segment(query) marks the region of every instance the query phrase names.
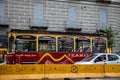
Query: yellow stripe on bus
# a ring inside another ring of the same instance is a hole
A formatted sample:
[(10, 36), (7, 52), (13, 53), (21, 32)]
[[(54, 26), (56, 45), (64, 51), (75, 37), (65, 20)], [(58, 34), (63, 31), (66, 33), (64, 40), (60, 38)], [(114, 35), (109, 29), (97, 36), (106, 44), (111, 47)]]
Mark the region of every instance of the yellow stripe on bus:
[(58, 62), (65, 58), (67, 58), (70, 62), (74, 63), (74, 61), (65, 54), (61, 57), (57, 59), (56, 59), (49, 53), (45, 53), (37, 62), (37, 64), (43, 60), (45, 58), (43, 57), (49, 56), (53, 61)]

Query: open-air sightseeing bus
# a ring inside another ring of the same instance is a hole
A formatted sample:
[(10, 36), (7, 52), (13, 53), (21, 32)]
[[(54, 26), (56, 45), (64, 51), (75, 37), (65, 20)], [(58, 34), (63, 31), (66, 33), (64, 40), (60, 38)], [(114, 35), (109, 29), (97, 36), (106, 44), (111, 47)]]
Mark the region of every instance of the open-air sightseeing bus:
[(91, 54), (95, 53), (96, 52), (107, 52), (107, 39), (101, 35), (99, 34), (82, 33), (76, 32), (60, 32), (46, 31), (28, 30), (10, 30), (12, 31), (8, 33), (8, 48), (7, 63), (10, 64), (31, 64), (71, 64), (77, 61), (79, 61)]

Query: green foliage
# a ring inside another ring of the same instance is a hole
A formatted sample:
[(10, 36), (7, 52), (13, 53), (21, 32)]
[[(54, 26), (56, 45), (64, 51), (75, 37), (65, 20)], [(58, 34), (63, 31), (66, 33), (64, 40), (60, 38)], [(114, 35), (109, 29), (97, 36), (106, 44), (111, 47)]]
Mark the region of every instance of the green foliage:
[(118, 31), (116, 30), (114, 30), (110, 27), (112, 26), (106, 26), (105, 29), (101, 30), (98, 31), (99, 34), (103, 34), (105, 37), (106, 35), (106, 37), (108, 40), (108, 48), (112, 48), (114, 46), (115, 42), (116, 42), (115, 37), (118, 33)]

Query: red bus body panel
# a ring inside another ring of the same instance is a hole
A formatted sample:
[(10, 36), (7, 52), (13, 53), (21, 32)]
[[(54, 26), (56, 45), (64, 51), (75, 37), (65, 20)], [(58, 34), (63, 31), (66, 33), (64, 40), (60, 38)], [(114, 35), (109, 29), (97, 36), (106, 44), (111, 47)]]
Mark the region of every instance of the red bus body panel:
[(88, 56), (91, 54), (94, 54), (91, 52), (16, 52), (13, 54), (8, 54), (7, 57), (7, 64), (74, 64), (74, 62), (79, 61)]

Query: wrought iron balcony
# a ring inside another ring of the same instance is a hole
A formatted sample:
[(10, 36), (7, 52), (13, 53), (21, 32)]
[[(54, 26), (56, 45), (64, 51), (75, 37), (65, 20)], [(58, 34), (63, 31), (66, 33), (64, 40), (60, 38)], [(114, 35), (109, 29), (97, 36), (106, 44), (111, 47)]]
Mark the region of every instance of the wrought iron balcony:
[(103, 3), (111, 3), (111, 0), (96, 0), (96, 2)]
[(81, 25), (81, 23), (79, 23), (76, 21), (67, 21), (66, 24), (66, 28), (65, 26), (66, 31), (72, 31), (76, 32), (77, 31), (78, 32), (82, 30)]
[(31, 29), (35, 28), (38, 29), (47, 29), (48, 27), (48, 22), (49, 21), (38, 18), (35, 18), (33, 19), (29, 19)]

